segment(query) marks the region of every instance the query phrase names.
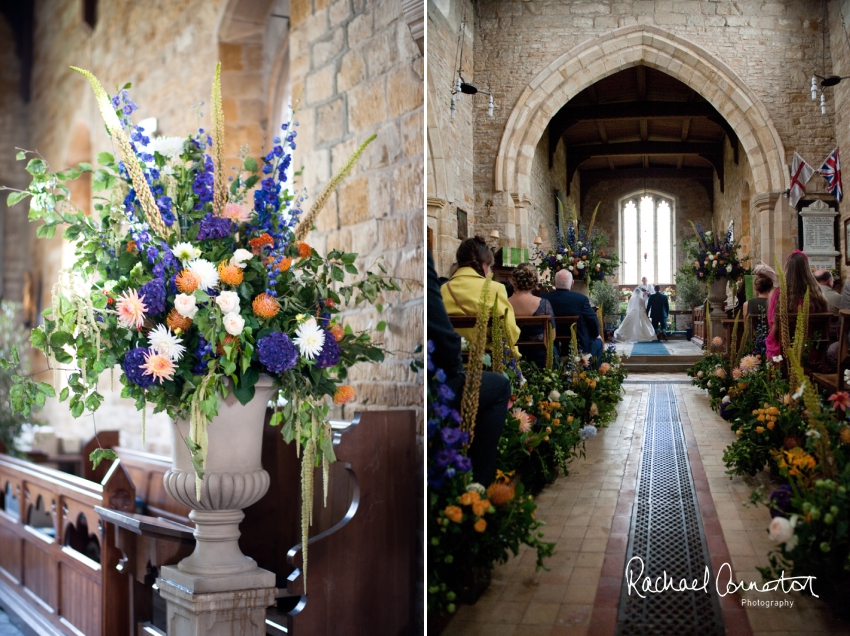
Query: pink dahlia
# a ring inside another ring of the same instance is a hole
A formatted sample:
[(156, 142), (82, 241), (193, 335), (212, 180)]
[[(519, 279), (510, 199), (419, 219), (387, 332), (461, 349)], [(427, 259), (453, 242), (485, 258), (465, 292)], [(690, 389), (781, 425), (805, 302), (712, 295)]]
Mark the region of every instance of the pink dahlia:
[(137, 290), (128, 290), (123, 293), (116, 303), (116, 307), (119, 323), (128, 328), (138, 329), (143, 325), (145, 317), (145, 312), (147, 312), (147, 307), (139, 297)]
[(744, 374), (748, 374), (753, 372), (757, 370), (760, 365), (760, 361), (755, 355), (749, 355), (742, 358), (740, 362), (740, 369)]
[(740, 368), (736, 367), (732, 370), (732, 377), (736, 380), (741, 378), (742, 376), (742, 372)]
[(156, 353), (145, 353), (145, 364), (139, 366), (143, 370), (143, 375), (150, 375), (161, 384), (164, 379), (172, 380), (175, 370), (175, 365), (168, 356)]
[(512, 414), (515, 419), (519, 420), (519, 429), (521, 433), (526, 433), (530, 431), (532, 424), (532, 417), (530, 415), (520, 408), (515, 408), (512, 410)]
[(221, 216), (237, 223), (244, 223), (250, 221), (251, 215), (250, 211), (247, 210), (237, 203), (228, 203), (225, 207)]
[(833, 407), (836, 411), (840, 409), (845, 412), (849, 405), (850, 407), (850, 393), (841, 391), (830, 395), (828, 399), (833, 403)]

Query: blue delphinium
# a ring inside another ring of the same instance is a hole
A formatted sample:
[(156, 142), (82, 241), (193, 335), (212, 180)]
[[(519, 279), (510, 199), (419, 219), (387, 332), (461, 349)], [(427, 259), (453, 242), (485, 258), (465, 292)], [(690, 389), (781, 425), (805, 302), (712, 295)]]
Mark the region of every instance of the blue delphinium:
[(197, 236), (197, 240), (220, 239), (230, 236), (233, 228), (232, 220), (225, 218), (216, 217), (209, 213), (200, 222), (200, 228)]
[(209, 155), (204, 155), (203, 167), (196, 172), (193, 184), (193, 191), (197, 199), (194, 209), (199, 210), (203, 209), (204, 204), (212, 202), (214, 197), (214, 167), (212, 159)]
[(279, 332), (274, 332), (260, 339), (257, 343), (257, 348), (261, 364), (269, 371), (276, 374), (289, 370), (296, 364), (298, 357), (298, 350), (286, 334)]
[(153, 375), (145, 375), (141, 367), (145, 364), (145, 355), (150, 353), (148, 349), (141, 347), (136, 347), (126, 353), (122, 366), (125, 376), (132, 382), (142, 388), (148, 388), (154, 381)]
[(450, 479), (463, 472), (471, 470), (472, 466), (471, 461), (463, 452), (469, 439), (469, 434), (458, 427), (461, 421), (460, 413), (451, 405), (456, 396), (453, 390), (445, 383), (446, 375), (442, 369), (435, 369), (430, 355), (433, 350), (433, 342), (428, 340), (428, 369), (432, 376), (429, 389), (429, 417), (427, 423), (429, 452), (428, 483), (434, 489), (440, 488), (446, 479)]

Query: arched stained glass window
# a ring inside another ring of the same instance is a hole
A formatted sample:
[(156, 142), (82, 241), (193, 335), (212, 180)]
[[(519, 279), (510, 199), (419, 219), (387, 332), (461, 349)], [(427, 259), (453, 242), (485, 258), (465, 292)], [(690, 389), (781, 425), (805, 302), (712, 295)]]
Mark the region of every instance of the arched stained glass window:
[(674, 236), (674, 200), (663, 195), (650, 192), (623, 198), (620, 202), (620, 226), (621, 284), (630, 285), (640, 284), (642, 278), (646, 277), (649, 284), (669, 285), (674, 283), (675, 263)]

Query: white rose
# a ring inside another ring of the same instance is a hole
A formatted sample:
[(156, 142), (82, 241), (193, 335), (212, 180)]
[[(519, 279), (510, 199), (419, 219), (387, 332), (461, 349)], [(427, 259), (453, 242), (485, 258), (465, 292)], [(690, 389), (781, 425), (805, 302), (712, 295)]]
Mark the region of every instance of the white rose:
[(577, 264), (578, 269), (584, 269), (585, 267), (585, 262), (583, 261), (579, 261)]
[(240, 248), (235, 251), (233, 256), (230, 261), (230, 264), (237, 266), (244, 269), (246, 266), (246, 261), (253, 258), (253, 254), (249, 251), (245, 249)]
[(194, 296), (181, 293), (175, 299), (174, 304), (177, 311), (181, 316), (192, 319), (194, 318), (198, 310), (196, 304), (196, 300)]
[(476, 492), (481, 496), (485, 496), (486, 490), (482, 484), (475, 482), (468, 484), (465, 491), (469, 492), (473, 492), (472, 491)]
[(553, 389), (550, 393), (548, 397), (549, 401), (557, 402), (560, 398), (560, 394), (557, 390)]
[(236, 312), (226, 314), (223, 322), (226, 332), (231, 335), (236, 336), (241, 334), (244, 328), (245, 320)]
[(571, 264), (568, 268), (571, 272), (574, 268)]
[(232, 291), (222, 291), (216, 299), (216, 303), (222, 311), (223, 314), (229, 314), (239, 309), (239, 299), (238, 294)]
[(783, 517), (775, 517), (771, 522), (769, 528), (769, 534), (772, 541), (780, 544), (788, 541), (794, 536), (794, 528), (790, 521)]

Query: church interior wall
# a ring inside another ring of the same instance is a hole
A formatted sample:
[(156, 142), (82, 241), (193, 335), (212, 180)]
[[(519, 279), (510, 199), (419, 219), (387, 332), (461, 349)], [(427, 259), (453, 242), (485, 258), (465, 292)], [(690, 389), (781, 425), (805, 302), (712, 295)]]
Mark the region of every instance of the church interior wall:
[[(828, 3), (829, 12), (830, 40), (833, 44), (831, 50), (832, 72), (842, 77), (850, 74), (850, 38), (846, 27), (850, 22), (850, 5), (845, 1), (833, 0)], [(833, 146), (850, 149), (850, 82), (844, 81), (826, 91), (827, 102), (833, 102), (835, 136)], [(850, 218), (850, 206), (842, 202), (839, 206), (839, 228), (836, 249), (841, 252), (838, 262), (844, 284), (850, 283), (850, 269), (845, 264), (845, 259), (850, 248), (845, 237), (844, 226), (845, 221)], [(815, 156), (808, 160), (815, 169), (819, 168), (826, 154)], [(822, 180), (814, 176), (812, 182)], [(815, 102), (810, 102), (811, 106), (815, 108)]]
[[(640, 197), (645, 189), (660, 192), (675, 199), (675, 234), (676, 270), (684, 263), (683, 239), (694, 235), (690, 223), (699, 224), (704, 228), (710, 227), (712, 210), (707, 192), (701, 184), (695, 181), (671, 179), (655, 179), (650, 182), (639, 179), (620, 179), (612, 178), (593, 185), (582, 194), (583, 220), (588, 223), (593, 210), (599, 204), (595, 225), (608, 239), (608, 249), (621, 255), (619, 227), (619, 203), (622, 198), (637, 193)], [(619, 285), (619, 277), (615, 277), (614, 283)]]
[(530, 175), (531, 192), (524, 246), (531, 247), (535, 237), (539, 236), (544, 241), (540, 248), (546, 250), (553, 248), (556, 242), (555, 226), (557, 215), (556, 191), (565, 203), (564, 213), (568, 216), (569, 202), (578, 207), (578, 189), (573, 183), (568, 196), (566, 186), (566, 156), (563, 142), (559, 142), (553, 157), (552, 168), (549, 167), (549, 136), (547, 132), (541, 138), (536, 148)]
[[(734, 236), (742, 245), (741, 256), (748, 254), (758, 260), (761, 255), (757, 243), (752, 243), (750, 232), (758, 225), (758, 221), (752, 218), (749, 209), (745, 213), (742, 209), (742, 200), (747, 198), (744, 194), (746, 181), (752, 178), (748, 158), (745, 152), (739, 145), (738, 163), (734, 163), (734, 154), (727, 136), (723, 145), (724, 177), (722, 193), (720, 187), (720, 182), (716, 175), (713, 181), (714, 212), (713, 216), (717, 232), (721, 234), (727, 232), (730, 222), (734, 222)], [(745, 233), (745, 225), (748, 229)]]

